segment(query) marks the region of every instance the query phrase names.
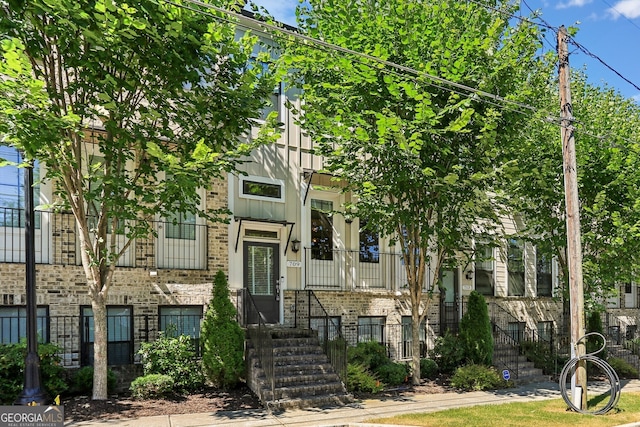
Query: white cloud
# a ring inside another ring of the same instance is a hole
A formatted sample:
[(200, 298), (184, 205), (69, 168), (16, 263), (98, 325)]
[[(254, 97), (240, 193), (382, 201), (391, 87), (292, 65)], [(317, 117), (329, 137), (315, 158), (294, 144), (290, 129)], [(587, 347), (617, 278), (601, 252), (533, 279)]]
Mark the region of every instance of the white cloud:
[(582, 7), (592, 2), (594, 0), (569, 0), (565, 2), (561, 2), (556, 5), (556, 9), (564, 9), (572, 7)]
[(640, 0), (622, 0), (617, 3), (607, 10), (607, 15), (614, 19), (618, 19), (619, 17), (623, 16), (629, 19), (632, 19), (640, 17)]

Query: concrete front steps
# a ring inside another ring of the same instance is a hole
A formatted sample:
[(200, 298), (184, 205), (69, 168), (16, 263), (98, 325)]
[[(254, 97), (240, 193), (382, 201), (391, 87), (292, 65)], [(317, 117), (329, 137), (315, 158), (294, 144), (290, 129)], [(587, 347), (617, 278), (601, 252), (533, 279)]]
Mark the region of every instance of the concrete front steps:
[(275, 387), (273, 391), (267, 382), (263, 368), (260, 363), (254, 344), (247, 338), (247, 352), (246, 356), (248, 385), (260, 399), (265, 408), (272, 410), (281, 410), (293, 408), (299, 408), (333, 406), (340, 406), (352, 402), (353, 398), (346, 392), (346, 388), (329, 362), (320, 345), (314, 331), (308, 330), (277, 327), (271, 327), (270, 331), (274, 347), (274, 367)]
[[(493, 364), (501, 373), (507, 368), (510, 372), (510, 377), (515, 383), (519, 385), (532, 383), (549, 381), (550, 377), (543, 374), (542, 369), (534, 368), (534, 363), (527, 360), (526, 356), (519, 354), (519, 350), (508, 345), (494, 345)], [(517, 355), (513, 354), (517, 351)], [(515, 361), (517, 357), (517, 364)]]

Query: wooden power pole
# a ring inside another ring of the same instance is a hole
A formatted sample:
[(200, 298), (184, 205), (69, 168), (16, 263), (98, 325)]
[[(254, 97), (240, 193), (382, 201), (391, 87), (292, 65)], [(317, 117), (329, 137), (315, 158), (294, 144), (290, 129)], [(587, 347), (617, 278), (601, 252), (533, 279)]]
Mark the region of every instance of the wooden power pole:
[[(584, 297), (582, 263), (582, 252), (580, 230), (579, 204), (577, 178), (577, 167), (570, 87), (570, 78), (569, 57), (567, 45), (568, 35), (563, 25), (558, 32), (559, 80), (560, 103), (561, 109), (561, 133), (563, 156), (567, 237), (567, 256), (569, 276), (570, 316), (570, 327), (572, 351), (574, 357), (585, 355), (585, 343), (576, 344), (585, 334)], [(586, 409), (587, 395), (587, 386), (586, 363), (579, 363), (577, 367), (572, 382), (573, 403), (579, 408)]]

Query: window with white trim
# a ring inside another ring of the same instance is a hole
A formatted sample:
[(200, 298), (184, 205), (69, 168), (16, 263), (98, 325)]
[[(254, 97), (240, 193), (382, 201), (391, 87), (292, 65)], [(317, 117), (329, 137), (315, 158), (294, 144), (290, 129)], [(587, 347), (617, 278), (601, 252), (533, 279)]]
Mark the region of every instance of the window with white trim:
[[(25, 169), (17, 166), (24, 161), (20, 151), (12, 147), (4, 146), (0, 146), (0, 159), (4, 160), (11, 163), (1, 168), (0, 179), (0, 227), (13, 227), (20, 228), (25, 226), (25, 198), (24, 177)], [(38, 183), (39, 179), (40, 169), (36, 161), (33, 168), (34, 190), (34, 200), (37, 205), (40, 198), (40, 192)], [(36, 211), (35, 224), (36, 229), (40, 227), (40, 214)]]
[(285, 203), (284, 186), (284, 181), (277, 179), (253, 176), (242, 176), (240, 179), (239, 197), (243, 198), (278, 202)]
[(475, 262), (474, 276), (475, 278), (475, 290), (479, 293), (485, 296), (494, 296), (494, 265), (493, 248), (490, 244), (476, 243)]
[(325, 200), (311, 199), (311, 259), (318, 260), (333, 260), (333, 221), (331, 213), (333, 210), (333, 202)]
[(508, 283), (508, 296), (525, 296), (525, 275), (524, 252), (524, 243), (521, 239), (510, 238), (508, 241), (507, 253)]
[(536, 252), (536, 292), (537, 296), (541, 296), (552, 297), (552, 292), (553, 279), (552, 276), (552, 257), (542, 253)]

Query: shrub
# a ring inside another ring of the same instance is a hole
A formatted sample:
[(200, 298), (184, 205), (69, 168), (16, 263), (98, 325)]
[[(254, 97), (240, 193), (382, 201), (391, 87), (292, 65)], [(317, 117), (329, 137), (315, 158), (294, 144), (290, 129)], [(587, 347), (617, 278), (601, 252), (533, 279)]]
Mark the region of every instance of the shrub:
[(402, 384), (406, 381), (409, 374), (409, 370), (407, 365), (399, 363), (390, 362), (380, 366), (374, 371), (383, 383), (393, 386)]
[(452, 373), (454, 370), (462, 365), (464, 360), (464, 351), (457, 336), (454, 335), (447, 331), (444, 336), (437, 338), (432, 354), (434, 359), (442, 373)]
[[(91, 394), (93, 389), (93, 381), (94, 369), (90, 366), (85, 366), (76, 371), (72, 378), (72, 382), (71, 391), (77, 394)], [(114, 392), (117, 385), (117, 376), (111, 369), (107, 369), (107, 389), (109, 393)]]
[(491, 365), (493, 357), (493, 342), (492, 329), (488, 313), (487, 305), (484, 296), (475, 291), (471, 291), (467, 305), (467, 311), (463, 316), (460, 322), (459, 331), (459, 335), (460, 343), (464, 351), (464, 358), (469, 362), (473, 364)]
[[(601, 316), (600, 312), (594, 311), (588, 314), (586, 327), (587, 333), (595, 332), (603, 335), (603, 328)], [(594, 353), (601, 349), (603, 343), (602, 338), (595, 335), (587, 336), (586, 345), (586, 353)], [(602, 351), (596, 354), (600, 359), (607, 360), (607, 353), (605, 348)]]
[(175, 386), (175, 382), (171, 376), (162, 374), (150, 374), (136, 378), (130, 385), (130, 389), (132, 397), (139, 399), (159, 398), (171, 395)]
[(204, 385), (204, 378), (200, 364), (196, 357), (196, 353), (190, 336), (182, 335), (175, 337), (168, 336), (172, 331), (167, 332), (160, 332), (160, 337), (154, 342), (146, 343), (142, 343), (139, 352), (143, 366), (143, 371), (145, 376), (152, 374), (162, 374), (170, 376), (174, 381), (176, 389), (181, 392), (186, 392), (196, 390)]
[(358, 391), (368, 393), (377, 393), (384, 388), (384, 384), (370, 371), (361, 363), (348, 363), (347, 368), (347, 389), (350, 391)]
[[(21, 343), (0, 345), (0, 386), (0, 403), (8, 405), (13, 404), (22, 391), (24, 380), (24, 364), (27, 351), (26, 341), (19, 342)], [(66, 392), (68, 386), (64, 379), (65, 377), (65, 370), (60, 364), (60, 358), (56, 355), (60, 352), (60, 348), (54, 344), (47, 343), (38, 345), (38, 354), (40, 357), (40, 369), (42, 386), (52, 399), (53, 398)]]
[(244, 374), (244, 345), (245, 333), (236, 321), (236, 311), (230, 299), (226, 276), (223, 271), (218, 271), (215, 277), (212, 295), (203, 323), (201, 338), (202, 342), (202, 361), (206, 375), (213, 383), (223, 388), (230, 388), (236, 386)]
[(505, 388), (509, 387), (511, 384), (503, 380), (494, 368), (482, 365), (472, 364), (457, 369), (452, 377), (450, 382), (452, 387), (467, 391), (473, 390), (477, 391), (490, 389)]
[(433, 379), (437, 376), (439, 369), (437, 363), (433, 360), (424, 358), (420, 360), (420, 374), (421, 378)]
[(610, 357), (607, 361), (612, 368), (613, 368), (621, 379), (638, 379), (639, 373), (637, 369), (623, 359), (614, 357)]
[(386, 348), (381, 343), (374, 341), (369, 341), (365, 342), (360, 342), (354, 347), (348, 347), (348, 361), (351, 363), (356, 363), (361, 364), (366, 368), (372, 371), (374, 371), (381, 366), (389, 363), (390, 359), (387, 355)]

